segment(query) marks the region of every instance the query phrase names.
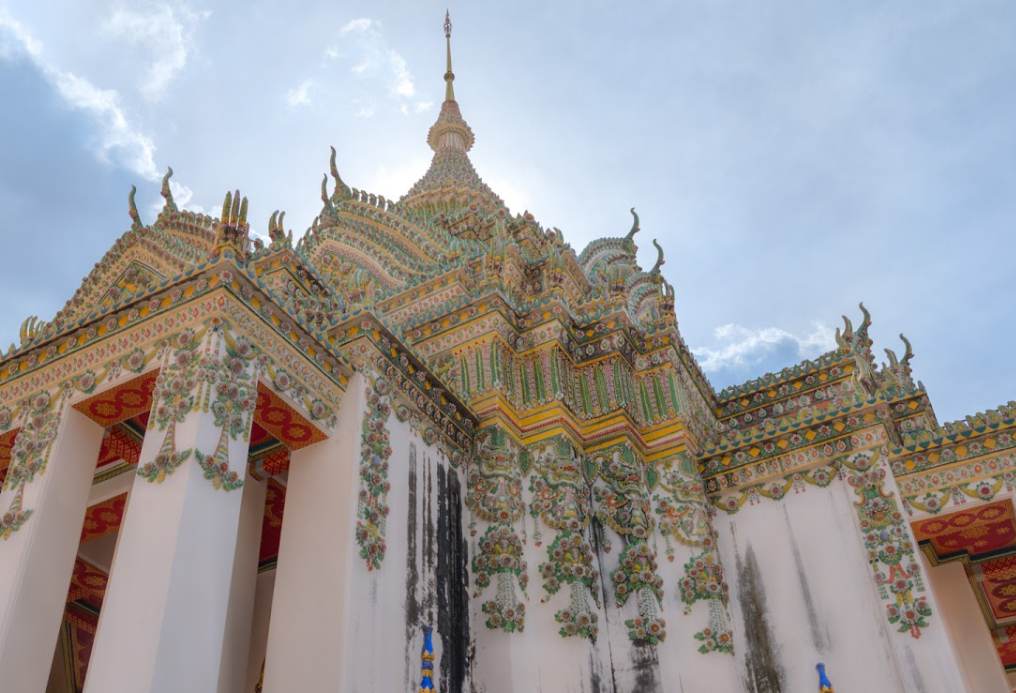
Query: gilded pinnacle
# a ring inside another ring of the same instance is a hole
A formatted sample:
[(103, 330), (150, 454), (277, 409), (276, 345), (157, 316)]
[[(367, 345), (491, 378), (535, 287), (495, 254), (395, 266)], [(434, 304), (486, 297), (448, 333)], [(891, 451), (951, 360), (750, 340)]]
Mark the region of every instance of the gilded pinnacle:
[(446, 9), (446, 17), (444, 27), (446, 39), (447, 59), (447, 66), (444, 78), (446, 82), (446, 92), (445, 101), (455, 101), (453, 86), (454, 76), (452, 69), (452, 62), (450, 44), (450, 38), (452, 26), (449, 13)]

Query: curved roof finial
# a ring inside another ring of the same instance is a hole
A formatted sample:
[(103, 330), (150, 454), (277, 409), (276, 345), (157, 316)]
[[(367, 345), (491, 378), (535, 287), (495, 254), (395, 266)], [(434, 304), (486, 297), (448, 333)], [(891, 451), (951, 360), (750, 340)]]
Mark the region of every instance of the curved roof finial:
[(173, 170), (169, 166), (167, 172), (163, 178), (162, 183), (161, 195), (165, 198), (165, 202), (164, 207), (173, 211), (177, 211), (177, 207), (172, 194), (169, 181), (173, 174)]
[(333, 196), (340, 199), (345, 199), (351, 197), (351, 191), (341, 178), (337, 168), (336, 159), (336, 149), (332, 145), (330, 157), (330, 171), (332, 176), (335, 180), (335, 190)]
[(450, 38), (452, 27), (450, 20), (450, 13), (446, 9), (446, 18), (444, 24), (444, 30), (446, 38), (447, 56), (447, 68), (444, 77), (446, 84), (446, 90), (445, 101), (455, 101), (454, 89), (453, 88), (454, 75), (452, 69), (452, 62), (450, 44)]
[(662, 247), (658, 243), (656, 239), (653, 239), (653, 244), (656, 248), (658, 252), (658, 258), (656, 263), (652, 269), (649, 274), (655, 274), (659, 273), (661, 268), (664, 263), (664, 253)]
[(625, 238), (625, 240), (633, 240), (636, 233), (640, 230), (639, 218), (633, 206), (630, 211), (633, 217), (633, 224), (631, 230)]
[(132, 185), (131, 190), (128, 196), (129, 208), (129, 214), (132, 220), (132, 229), (136, 230), (141, 229), (143, 225), (140, 218), (135, 201), (136, 190), (136, 186)]

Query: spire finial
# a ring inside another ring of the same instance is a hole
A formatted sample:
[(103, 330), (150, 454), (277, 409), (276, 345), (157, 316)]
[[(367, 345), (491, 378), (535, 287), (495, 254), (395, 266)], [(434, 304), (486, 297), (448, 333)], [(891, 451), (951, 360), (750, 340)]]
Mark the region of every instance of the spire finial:
[(446, 82), (446, 94), (445, 101), (455, 101), (453, 86), (454, 76), (452, 69), (452, 62), (450, 44), (450, 38), (452, 27), (450, 19), (450, 13), (446, 9), (446, 18), (444, 24), (444, 30), (446, 38), (447, 56), (447, 69), (444, 78)]

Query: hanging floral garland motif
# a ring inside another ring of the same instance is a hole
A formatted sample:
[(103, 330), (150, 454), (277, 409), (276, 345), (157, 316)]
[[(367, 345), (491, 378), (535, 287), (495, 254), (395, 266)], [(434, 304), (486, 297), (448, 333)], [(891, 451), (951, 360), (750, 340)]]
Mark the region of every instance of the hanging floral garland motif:
[[(137, 474), (150, 482), (160, 483), (193, 454), (207, 479), (211, 480), (215, 488), (230, 491), (242, 487), (243, 482), (239, 473), (230, 468), (228, 442), (248, 438), (257, 398), (257, 379), (252, 367), (258, 353), (245, 336), (233, 337), (227, 324), (213, 318), (211, 325), (213, 338), (204, 340), (208, 327), (196, 331), (189, 328), (170, 338), (171, 353), (167, 364), (160, 372), (153, 397), (155, 404), (153, 419), (158, 429), (168, 431), (156, 459), (139, 467)], [(213, 414), (215, 426), (221, 430), (214, 452), (209, 456), (197, 449), (176, 450), (175, 435), (176, 425), (184, 422), (188, 414), (199, 409)]]
[(666, 555), (672, 563), (675, 559), (675, 551), (671, 542), (672, 538), (682, 545), (692, 547), (701, 546), (705, 537), (710, 535), (710, 524), (708, 502), (705, 496), (704, 487), (693, 468), (694, 463), (685, 454), (677, 458), (664, 462), (658, 485), (660, 492), (653, 496), (656, 503), (655, 512), (659, 517), (659, 532), (666, 542)]
[(168, 475), (172, 474), (180, 465), (190, 457), (192, 451), (188, 449), (177, 452), (175, 442), (175, 423), (171, 423), (158, 453), (152, 461), (138, 467), (137, 474), (151, 483), (162, 483)]
[(391, 412), (389, 384), (384, 380), (376, 377), (365, 391), (367, 403), (362, 422), (361, 458), (360, 465), (360, 487), (358, 501), (356, 539), (360, 549), (361, 558), (365, 560), (369, 571), (379, 568), (386, 552), (385, 531), (389, 508), (386, 495), (392, 486), (388, 480), (389, 462), (391, 451), (387, 422)]
[(549, 595), (556, 594), (563, 585), (571, 585), (570, 608), (556, 611), (555, 618), (562, 626), (559, 631), (561, 637), (578, 636), (595, 641), (598, 633), (598, 613), (590, 607), (590, 599), (599, 608), (599, 594), (598, 590), (599, 572), (594, 569), (595, 559), (590, 545), (583, 535), (564, 530), (558, 534), (548, 548), (549, 560), (538, 567), (544, 580), (544, 587)]
[(662, 605), (663, 593), (663, 581), (657, 572), (656, 553), (645, 541), (637, 541), (627, 544), (621, 556), (620, 565), (611, 574), (616, 596), (616, 604), (620, 608), (626, 603), (632, 594), (637, 595), (639, 616), (625, 621), (630, 639), (636, 641), (644, 641), (654, 645), (664, 640), (666, 636), (665, 621), (659, 614), (659, 609)]
[[(27, 413), (27, 421), (17, 434), (11, 453), (10, 466), (3, 485), (4, 490), (14, 489), (15, 493), (10, 506), (0, 518), (0, 538), (5, 540), (26, 523), (33, 511), (23, 507), (24, 488), (44, 473), (61, 419), (61, 395), (54, 396), (45, 390), (21, 402), (18, 408)], [(5, 418), (9, 423), (11, 418), (8, 414)]]
[(847, 457), (843, 460), (847, 481), (854, 489), (858, 499), (855, 503), (861, 531), (880, 597), (891, 600), (890, 591), (895, 599), (886, 604), (887, 618), (902, 633), (909, 632), (913, 638), (920, 638), (922, 628), (928, 627), (927, 617), (931, 616), (932, 611), (924, 595), (916, 596), (914, 592), (921, 592), (925, 589), (906, 523), (892, 494), (885, 492), (883, 483), (887, 473), (880, 463), (881, 451), (873, 450)]
[[(618, 445), (606, 451), (606, 456), (598, 463), (599, 476), (604, 484), (594, 486), (593, 495), (596, 505), (596, 515), (601, 524), (609, 527), (623, 537), (644, 542), (652, 533), (654, 526), (649, 500), (644, 489), (642, 469), (630, 445)], [(609, 552), (612, 548), (605, 536), (604, 550)]]
[(206, 411), (210, 409), (216, 426), (222, 430), (215, 450), (210, 457), (195, 449), (195, 456), (207, 479), (212, 481), (214, 488), (229, 491), (242, 487), (243, 483), (238, 472), (230, 469), (229, 460), (229, 440), (248, 439), (254, 412), (257, 402), (257, 378), (251, 366), (258, 353), (245, 336), (233, 337), (224, 325), (221, 329), (226, 354), (220, 360), (216, 355), (207, 373), (215, 397)]
[(584, 534), (590, 523), (589, 475), (577, 449), (564, 435), (548, 440), (532, 452), (534, 474), (531, 478), (529, 488), (533, 495), (529, 513), (534, 517), (534, 540), (537, 547), (542, 545), (541, 522), (556, 532), (547, 550), (548, 560), (539, 566), (547, 595), (555, 595), (564, 584), (570, 586), (570, 607), (556, 611), (555, 620), (562, 625), (559, 632), (562, 637), (579, 636), (595, 641), (598, 633), (599, 577), (592, 547)]
[(473, 596), (478, 597), (491, 584), (491, 576), (497, 576), (497, 589), (495, 599), (482, 602), (482, 612), (488, 615), (486, 626), (490, 629), (501, 629), (506, 632), (523, 631), (525, 620), (525, 604), (518, 599), (515, 589), (516, 577), (524, 596), (528, 582), (527, 563), (524, 559), (521, 540), (509, 525), (495, 525), (488, 528), (479, 543), (480, 551), (473, 559), (472, 569), (476, 577), (477, 591)]
[(685, 605), (685, 614), (690, 613), (691, 606), (699, 600), (708, 600), (710, 615), (709, 625), (705, 629), (694, 634), (695, 638), (703, 643), (698, 650), (703, 653), (718, 651), (733, 655), (733, 641), (726, 610), (729, 599), (729, 589), (724, 577), (724, 571), (715, 547), (715, 538), (711, 533), (701, 542), (704, 547), (703, 552), (691, 558), (684, 566), (685, 577), (680, 582), (681, 598)]
[(485, 430), (478, 444), (478, 452), (467, 476), (468, 490), (466, 504), (475, 516), (490, 523), (515, 522), (524, 516), (524, 505), (518, 466), (519, 453), (516, 444), (499, 425)]

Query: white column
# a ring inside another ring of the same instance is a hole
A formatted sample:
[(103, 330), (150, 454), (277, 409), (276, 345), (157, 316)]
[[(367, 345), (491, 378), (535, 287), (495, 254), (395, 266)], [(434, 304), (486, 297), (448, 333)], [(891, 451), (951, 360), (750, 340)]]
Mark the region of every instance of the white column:
[(247, 556), (240, 525), (245, 495), (235, 482), (254, 483), (246, 478), (248, 441), (256, 383), (246, 347), (242, 350), (213, 329), (204, 337), (174, 338), (175, 350), (156, 387), (152, 415), (124, 519), (101, 614), (85, 686), (87, 693), (176, 693), (180, 691), (217, 691), (231, 619), (242, 599), (233, 578), (238, 559)]
[[(45, 690), (85, 513), (95, 465), (101, 445), (103, 429), (83, 415), (68, 407), (60, 418), (55, 438), (49, 448), (44, 472), (36, 472), (33, 479), (21, 486), (21, 507), (32, 512), (20, 527), (5, 537), (0, 533), (0, 692), (39, 693)], [(8, 512), (18, 489), (10, 483), (0, 496), (0, 515)], [(32, 435), (27, 425), (18, 436)], [(43, 451), (34, 456), (36, 462), (44, 455)]]
[(246, 681), (243, 693), (252, 693), (260, 678), (265, 659), (270, 618), (276, 571), (272, 570), (258, 574), (250, 637), (250, 646), (247, 660)]
[(967, 681), (968, 689), (980, 693), (1010, 693), (1012, 689), (1007, 682), (1006, 675), (991, 637), (991, 632), (984, 619), (963, 565), (959, 562), (945, 563), (932, 568), (922, 556), (922, 564), (940, 607), (941, 623), (949, 630)]
[(227, 614), (227, 627), (223, 648), (218, 693), (249, 693), (245, 688), (248, 655), (250, 650), (255, 598), (258, 581), (258, 561), (267, 485), (266, 481), (258, 481), (248, 476), (244, 485), (240, 513), (240, 525), (235, 548), (229, 604)]
[[(920, 552), (910, 524), (902, 519), (902, 498), (883, 449), (878, 449), (847, 456), (844, 473), (849, 485), (844, 488), (857, 513), (859, 523), (869, 521), (874, 529), (858, 524), (858, 536), (868, 552), (882, 552), (888, 547), (909, 552), (899, 564), (898, 576), (908, 579), (913, 588), (903, 599), (892, 591), (892, 567), (881, 561), (876, 562), (884, 587), (880, 590), (875, 574), (871, 575), (873, 591), (878, 591), (882, 612), (881, 624), (897, 662), (905, 691), (909, 693), (956, 693), (968, 690), (942, 608), (917, 557)], [(908, 630), (904, 623), (906, 612), (919, 612), (914, 605), (930, 607), (930, 615), (923, 619), (925, 624)], [(904, 618), (889, 622), (887, 606), (897, 604)], [(900, 513), (898, 519), (888, 523), (879, 512), (884, 509), (889, 513)], [(856, 466), (866, 457), (871, 459), (867, 466)], [(888, 540), (879, 539), (884, 531), (889, 536)], [(873, 489), (877, 489), (881, 498), (874, 497)]]
[(354, 560), (359, 560), (355, 537), (361, 429), (366, 381), (360, 373), (351, 379), (339, 408), (337, 428), (329, 439), (293, 453), (287, 484), (287, 496), (269, 630), (264, 685), (264, 693), (289, 693), (297, 691), (317, 691), (339, 693), (345, 690), (347, 639), (347, 623), (350, 573)]

